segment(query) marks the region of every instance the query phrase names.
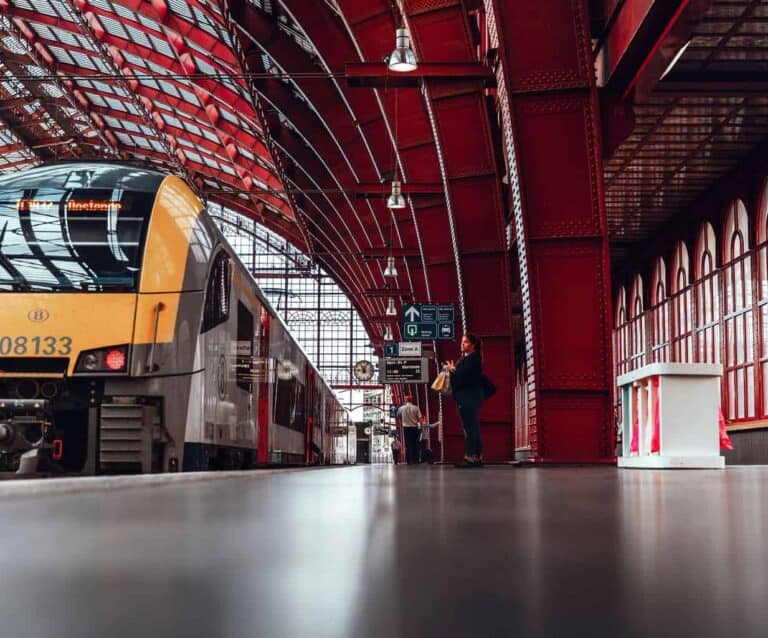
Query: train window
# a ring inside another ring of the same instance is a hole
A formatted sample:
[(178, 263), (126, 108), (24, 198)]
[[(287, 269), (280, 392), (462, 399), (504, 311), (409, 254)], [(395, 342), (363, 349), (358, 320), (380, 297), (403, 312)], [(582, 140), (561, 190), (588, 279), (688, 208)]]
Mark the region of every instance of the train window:
[(237, 303), (237, 346), (236, 369), (236, 381), (237, 385), (247, 391), (251, 391), (252, 368), (254, 336), (254, 321), (253, 314), (240, 302)]
[(0, 289), (15, 291), (33, 290), (50, 292), (73, 291), (134, 291), (137, 287), (147, 229), (155, 194), (116, 188), (61, 188), (55, 187), (19, 188), (12, 182), (0, 185)]
[(220, 252), (215, 258), (209, 276), (207, 287), (201, 332), (203, 333), (222, 323), (228, 319), (231, 287), (231, 265), (229, 257), (225, 252)]

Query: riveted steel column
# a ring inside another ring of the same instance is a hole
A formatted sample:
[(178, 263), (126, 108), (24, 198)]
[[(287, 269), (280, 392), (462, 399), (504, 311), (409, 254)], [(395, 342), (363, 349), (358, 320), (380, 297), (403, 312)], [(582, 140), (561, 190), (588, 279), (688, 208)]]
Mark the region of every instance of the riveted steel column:
[(596, 462), (613, 460), (614, 442), (611, 405), (609, 249), (604, 209), (597, 98), (590, 48), (587, 7), (585, 0), (550, 0), (546, 2), (521, 2), (514, 0), (485, 0), (490, 45), (498, 49), (500, 58), (497, 70), (498, 93), (510, 180), (514, 190), (514, 214), (520, 264), (530, 395), (529, 436), (535, 460), (543, 462)]

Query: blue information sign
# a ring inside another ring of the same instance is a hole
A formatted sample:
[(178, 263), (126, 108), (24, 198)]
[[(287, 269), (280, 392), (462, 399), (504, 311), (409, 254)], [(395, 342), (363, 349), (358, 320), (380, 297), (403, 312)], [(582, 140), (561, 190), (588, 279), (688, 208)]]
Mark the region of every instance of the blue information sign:
[(417, 304), (404, 304), (402, 310), (402, 332), (405, 340), (432, 340), (436, 339), (453, 340), (455, 335), (454, 329), (455, 313), (453, 305)]
[(399, 342), (384, 342), (384, 357), (395, 357), (399, 356)]

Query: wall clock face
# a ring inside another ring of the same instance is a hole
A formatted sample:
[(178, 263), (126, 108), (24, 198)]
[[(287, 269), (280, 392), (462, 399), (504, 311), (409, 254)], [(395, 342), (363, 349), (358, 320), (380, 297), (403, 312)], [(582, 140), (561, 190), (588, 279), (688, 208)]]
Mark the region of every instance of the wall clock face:
[(368, 381), (372, 379), (374, 372), (374, 368), (372, 363), (366, 360), (361, 360), (354, 365), (353, 372), (354, 377), (359, 381)]

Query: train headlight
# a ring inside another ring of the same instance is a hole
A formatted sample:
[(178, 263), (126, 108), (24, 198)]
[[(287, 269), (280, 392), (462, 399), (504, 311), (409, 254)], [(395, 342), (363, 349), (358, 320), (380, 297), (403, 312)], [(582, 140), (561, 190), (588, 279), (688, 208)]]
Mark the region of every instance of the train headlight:
[(122, 345), (81, 352), (75, 370), (76, 373), (123, 373), (127, 372), (128, 358), (128, 345)]

